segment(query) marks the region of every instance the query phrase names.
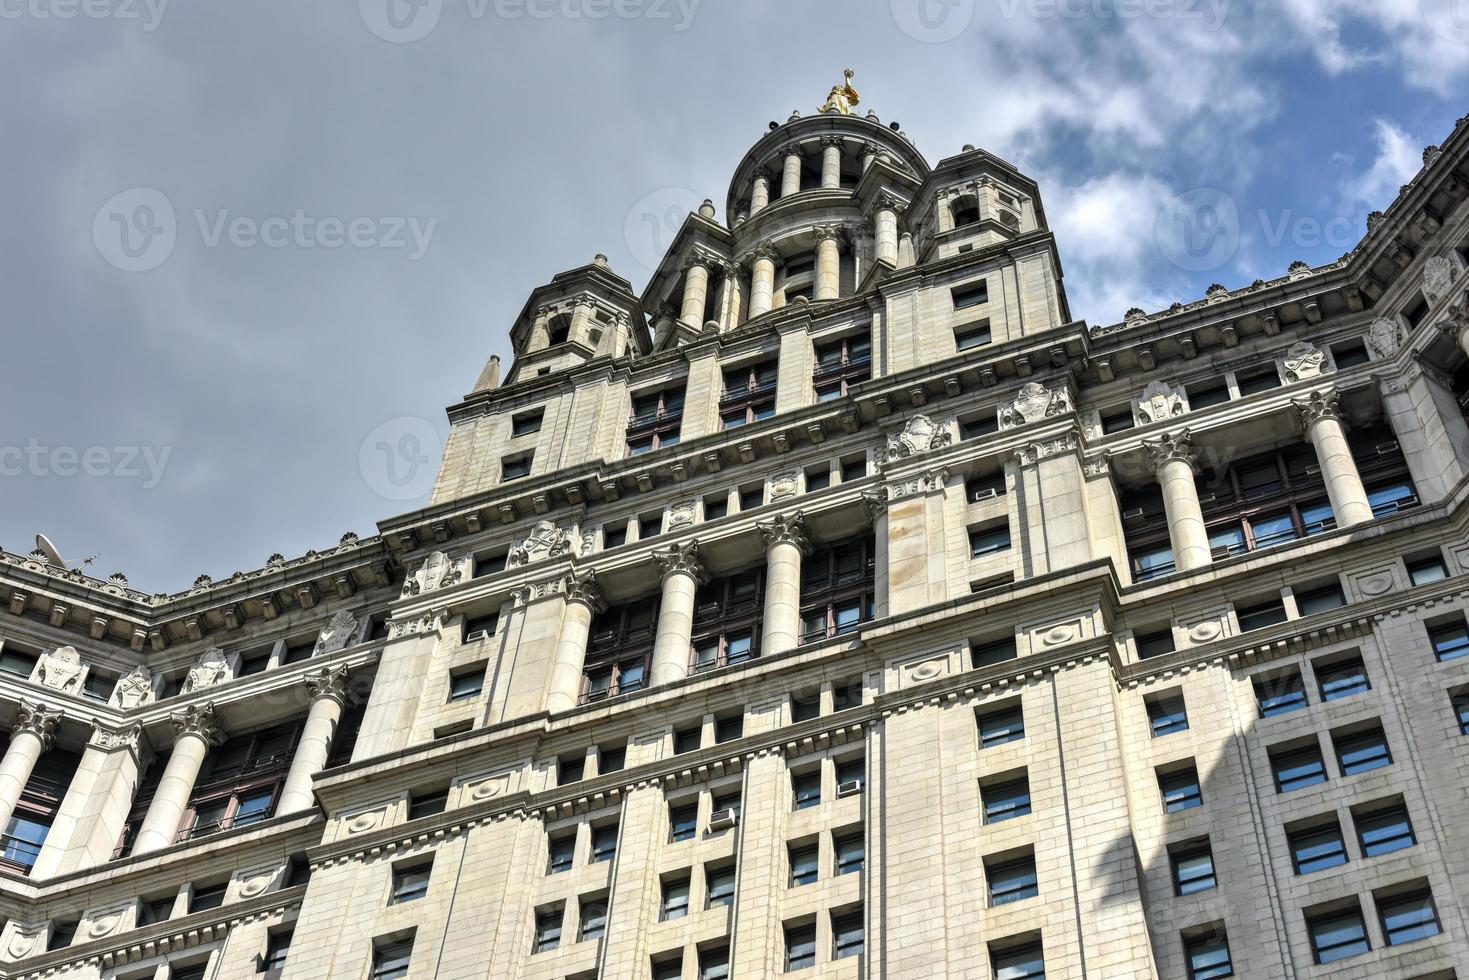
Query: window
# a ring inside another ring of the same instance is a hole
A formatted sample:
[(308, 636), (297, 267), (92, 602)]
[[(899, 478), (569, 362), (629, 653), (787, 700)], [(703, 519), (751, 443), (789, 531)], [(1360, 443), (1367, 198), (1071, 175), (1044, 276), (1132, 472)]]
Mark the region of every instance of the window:
[(785, 962), (786, 973), (815, 966), (816, 929), (814, 924), (798, 926), (787, 926), (784, 931), (786, 951)]
[(1364, 343), (1358, 339), (1330, 346), (1332, 356), (1338, 370), (1343, 370), (1369, 362), (1370, 358)]
[(573, 864), (576, 840), (575, 831), (548, 837), (548, 849), (549, 853), (548, 874), (554, 874), (569, 870)]
[(1146, 700), (1146, 708), (1153, 737), (1162, 737), (1187, 730), (1189, 726), (1183, 696), (1176, 691), (1170, 694), (1149, 696)]
[(970, 503), (978, 503), (994, 499), (1007, 493), (1006, 475), (1003, 470), (992, 473), (973, 476), (966, 481), (965, 488), (966, 501)]
[(837, 712), (863, 705), (863, 680), (859, 677), (833, 683), (833, 710)]
[(541, 430), (544, 413), (543, 409), (514, 415), (512, 421), (512, 438), (517, 438), (537, 433)]
[(1303, 679), (1298, 669), (1293, 669), (1286, 672), (1267, 676), (1257, 676), (1253, 683), (1261, 717), (1269, 717), (1289, 713), (1307, 706), (1308, 700)]
[(1136, 422), (1131, 405), (1103, 409), (1100, 413), (1100, 422), (1103, 434), (1110, 434), (1135, 428)]
[(1406, 891), (1396, 891), (1385, 895), (1374, 891), (1374, 897), (1387, 946), (1394, 946), (1437, 935), (1441, 932), (1435, 905), (1430, 891), (1426, 886)]
[(802, 563), (801, 588), (802, 642), (812, 642), (857, 631), (862, 623), (872, 619), (875, 600), (875, 540), (869, 532), (858, 537), (818, 548)]
[(1345, 864), (1348, 860), (1339, 822), (1333, 817), (1326, 821), (1287, 830), (1287, 838), (1292, 857), (1293, 867), (1297, 875), (1303, 875)]
[(805, 472), (805, 491), (810, 492), (825, 489), (831, 485), (831, 473), (830, 466), (813, 468)]
[(739, 739), (743, 733), (743, 714), (717, 719), (715, 726), (715, 743), (724, 743)]
[(987, 280), (980, 280), (976, 282), (954, 287), (951, 292), (954, 310), (959, 310), (981, 305), (988, 302)]
[(755, 485), (739, 489), (739, 512), (746, 512), (762, 507), (764, 500), (764, 490), (763, 485)]
[(1371, 687), (1361, 656), (1352, 656), (1321, 664), (1312, 664), (1317, 678), (1319, 693), (1322, 701), (1327, 702), (1341, 699), (1369, 691)]
[(865, 934), (862, 910), (856, 909), (832, 918), (833, 946), (833, 957), (837, 960), (863, 954), (865, 946)]
[(807, 845), (791, 845), (788, 849), (790, 868), (790, 886), (795, 887), (812, 883), (818, 880), (819, 858), (819, 848), (815, 843)]
[(273, 646), (242, 652), (240, 662), (240, 667), (237, 676), (248, 676), (264, 672), (268, 669), (273, 653)]
[(93, 668), (86, 678), (82, 692), (83, 696), (89, 699), (106, 703), (110, 697), (115, 687), (118, 677), (108, 672)]
[(1327, 780), (1324, 762), (1318, 744), (1314, 741), (1301, 747), (1270, 752), (1270, 761), (1278, 793), (1286, 793), (1321, 783)]
[(820, 717), (820, 696), (817, 694), (808, 696), (791, 695), (791, 712), (792, 722), (798, 722)]
[(1033, 852), (1028, 851), (1022, 856), (995, 862), (986, 860), (986, 876), (989, 887), (990, 906), (997, 906), (1032, 898), (1038, 894), (1037, 877)]
[(860, 792), (865, 783), (865, 757), (860, 756), (837, 759), (835, 770), (835, 774), (839, 795), (843, 787), (849, 787), (854, 783)]
[(227, 889), (227, 882), (201, 888), (196, 887), (191, 890), (188, 913), (191, 913), (219, 908), (223, 905)]
[(557, 948), (560, 943), (563, 918), (563, 905), (558, 903), (552, 906), (537, 910), (535, 915), (533, 953), (540, 953)]
[(1226, 382), (1220, 381), (1203, 381), (1185, 386), (1190, 409), (1195, 411), (1215, 405), (1225, 403), (1232, 399)]
[(821, 801), (821, 772), (819, 768), (792, 774), (791, 778), (793, 793), (794, 809), (798, 810), (813, 807), (819, 805)]
[(583, 673), (582, 703), (592, 703), (639, 691), (643, 688), (653, 646), (660, 598), (653, 596), (609, 608), (594, 618)]
[(598, 748), (598, 774), (605, 774), (620, 771), (625, 767), (626, 751), (625, 745), (612, 745)]
[(1226, 932), (1221, 926), (1213, 925), (1184, 936), (1184, 944), (1189, 980), (1213, 980), (1234, 975)]
[(1343, 775), (1354, 775), (1390, 765), (1392, 760), (1385, 734), (1379, 725), (1368, 729), (1346, 734), (1332, 734), (1339, 764)]
[(1407, 569), (1411, 584), (1416, 587), (1440, 581), (1448, 577), (1447, 567), (1441, 555), (1433, 555), (1428, 557), (1408, 562)]
[(446, 809), (448, 789), (411, 794), (409, 803), (408, 818), (412, 820), (441, 813)]
[(725, 517), (729, 512), (728, 494), (717, 494), (703, 498), (703, 518), (706, 522)]
[(1277, 368), (1272, 364), (1271, 366), (1236, 373), (1237, 384), (1241, 397), (1272, 390), (1280, 386), (1280, 378)]
[(526, 453), (504, 457), (501, 462), (501, 481), (508, 481), (525, 477), (530, 475), (534, 453)]
[(821, 344), (816, 347), (816, 364), (813, 376), (816, 401), (829, 401), (850, 393), (851, 386), (867, 380), (871, 377), (872, 349), (870, 335), (858, 335)]
[(1299, 615), (1304, 617), (1338, 608), (1346, 604), (1345, 593), (1338, 582), (1331, 585), (1295, 594)]
[(1236, 611), (1241, 632), (1247, 632), (1264, 628), (1285, 622), (1287, 618), (1283, 600), (1277, 597), (1264, 602), (1238, 608)]
[(1306, 920), (1316, 964), (1323, 964), (1367, 952), (1371, 949), (1360, 907), (1354, 903), (1349, 907), (1332, 911), (1307, 914)]
[(990, 945), (990, 954), (994, 980), (1045, 980), (1046, 975), (1042, 945), (1038, 941), (1022, 945), (997, 948), (995, 944)]
[(599, 900), (589, 901), (583, 900), (580, 909), (580, 928), (579, 941), (585, 941), (600, 938), (605, 935), (607, 914), (607, 906), (605, 900)]
[(997, 527), (971, 530), (969, 536), (972, 558), (979, 558), (1007, 551), (1011, 548), (1011, 538), (1009, 526), (1005, 524)]
[(6, 645), (0, 652), (0, 671), (25, 678), (29, 678), (38, 660), (37, 656), (25, 653), (15, 648), (11, 645)]
[(867, 461), (864, 456), (842, 460), (840, 464), (840, 478), (842, 483), (848, 483), (860, 480), (867, 476)]
[(702, 728), (698, 726), (674, 730), (674, 754), (683, 754), (696, 751), (700, 748), (702, 735)]
[(700, 950), (698, 956), (698, 980), (728, 980), (729, 974), (729, 955), (727, 946), (718, 947)]
[(773, 361), (725, 370), (723, 375), (724, 391), (720, 401), (720, 417), (725, 429), (737, 428), (773, 416), (775, 412), (775, 399), (778, 377), (778, 363)]
[(662, 883), (662, 894), (660, 904), (660, 921), (667, 921), (684, 918), (689, 912), (690, 878), (685, 875), (666, 880)]
[(679, 444), (684, 400), (684, 390), (676, 390), (634, 394), (632, 401), (632, 413), (627, 426), (627, 444), (630, 457), (657, 449)]
[[(79, 921), (56, 921), (52, 923), (51, 932), (46, 945), (47, 952), (69, 947), (72, 943), (79, 925)], [(172, 975), (177, 976), (176, 972), (171, 971)], [(200, 976), (202, 977), (202, 967)]]
[(473, 557), (473, 577), (481, 577), (491, 575), (505, 570), (508, 563), (508, 552), (503, 550), (478, 554)]
[(1135, 640), (1138, 655), (1140, 659), (1148, 659), (1176, 651), (1176, 644), (1172, 629), (1168, 629), (1136, 635)]
[(663, 518), (661, 512), (639, 516), (637, 523), (639, 540), (646, 540), (657, 536), (662, 533)]
[(981, 783), (981, 796), (984, 824), (993, 824), (1031, 814), (1031, 799), (1027, 775), (1023, 774), (1017, 778), (996, 782)]
[(481, 695), (486, 666), (483, 662), (450, 675), (449, 701), (454, 702), (473, 699)]
[(733, 904), (735, 884), (735, 870), (732, 865), (713, 869), (706, 869), (707, 901), (707, 907), (712, 908), (718, 905), (729, 906)]
[(862, 871), (865, 866), (865, 839), (860, 830), (855, 833), (834, 837), (836, 875), (840, 875)]
[(979, 668), (1007, 662), (1017, 658), (1018, 652), (1014, 635), (1002, 639), (983, 643), (971, 644), (971, 664), (973, 668)]
[(988, 345), (992, 342), (992, 333), (990, 321), (986, 319), (977, 323), (971, 324), (956, 328), (955, 333), (956, 349), (961, 352)]
[(592, 863), (610, 862), (615, 857), (617, 848), (618, 824), (609, 824), (593, 828), (592, 835)]
[(968, 440), (978, 438), (998, 431), (998, 416), (994, 410), (984, 413), (966, 416), (959, 419), (960, 440)]
[(374, 948), (370, 980), (400, 980), (407, 977), (413, 944), (411, 939), (406, 941), (375, 944)]
[(265, 952), (259, 963), (259, 972), (265, 972), (278, 971), (284, 968), (289, 952), (293, 935), (290, 930), (269, 935)]
[(1024, 735), (1024, 723), (1021, 703), (1017, 699), (988, 709), (981, 708), (977, 713), (980, 747), (984, 749), (1023, 739)]
[(625, 524), (618, 525), (602, 525), (602, 550), (608, 550), (619, 547), (627, 542), (627, 528)]
[(166, 921), (172, 917), (177, 895), (168, 896), (154, 899), (144, 899), (138, 913), (138, 926)]
[(689, 804), (671, 808), (669, 812), (670, 834), (670, 842), (678, 842), (693, 839), (697, 833), (697, 821), (698, 809), (697, 804)]
[(388, 905), (395, 905), (413, 901), (423, 897), (427, 894), (432, 870), (432, 860), (405, 867), (394, 867), (392, 874), (392, 884)]
[(1412, 847), (1416, 844), (1416, 838), (1406, 806), (1400, 798), (1386, 803), (1378, 802), (1352, 808), (1352, 815), (1360, 847), (1365, 857), (1373, 857)]
[(1211, 848), (1207, 839), (1176, 846), (1169, 851), (1175, 895), (1184, 896), (1215, 888), (1217, 884)]
[(1457, 720), (1461, 735), (1469, 735), (1469, 692), (1462, 691), (1456, 694), (1451, 694), (1451, 705)]
[(585, 775), (585, 764), (586, 760), (585, 753), (558, 759), (557, 772), (557, 785), (566, 785), (581, 781)]
[(1469, 629), (1463, 620), (1430, 628), (1429, 635), (1438, 661), (1449, 661), (1469, 654)]

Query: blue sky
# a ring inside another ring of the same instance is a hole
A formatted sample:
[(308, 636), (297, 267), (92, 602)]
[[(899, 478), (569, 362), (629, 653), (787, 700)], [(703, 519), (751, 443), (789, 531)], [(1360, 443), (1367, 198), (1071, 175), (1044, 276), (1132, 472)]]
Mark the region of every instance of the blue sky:
[[(722, 204), (730, 171), (771, 120), (813, 111), (850, 65), (864, 104), (902, 127), (932, 161), (975, 143), (1008, 158), (1037, 178), (1060, 245), (1073, 312), (1095, 324), (1198, 297), (1212, 281), (1234, 286), (1282, 274), (1294, 258), (1318, 264), (1340, 256), (1468, 107), (1469, 0), (1289, 0), (1274, 4), (1147, 0), (521, 0), (359, 0), (173, 6), (162, 0), (100, 0), (77, 18), (64, 0), (0, 3), (0, 131), (4, 132), (0, 283), (6, 301), (0, 451), (0, 546), (23, 553), (44, 529), (73, 563), (96, 554), (95, 572), (126, 571), (135, 587), (164, 592), (333, 542), (421, 504), (426, 476), (401, 488), (374, 467), (374, 441), (411, 434), (426, 457), (446, 429), (442, 409), (463, 395), (490, 353), (506, 353), (506, 331), (532, 286), (601, 252), (640, 288), (657, 256), (644, 219), (694, 207), (705, 195)], [(1227, 258), (1183, 269), (1169, 207), (1201, 196), (1239, 214)], [(174, 213), (167, 249), (120, 253), (114, 215), (159, 228), (165, 207)]]

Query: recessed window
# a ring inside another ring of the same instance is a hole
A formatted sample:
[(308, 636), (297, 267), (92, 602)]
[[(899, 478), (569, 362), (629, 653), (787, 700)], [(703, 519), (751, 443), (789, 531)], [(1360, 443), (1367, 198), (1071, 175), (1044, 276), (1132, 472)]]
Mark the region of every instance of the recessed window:
[(698, 980), (728, 980), (729, 974), (729, 953), (727, 945), (713, 948), (701, 949), (698, 954)]
[(561, 758), (558, 762), (557, 769), (557, 785), (562, 786), (581, 781), (585, 775), (585, 767), (586, 757), (584, 753), (578, 753), (571, 756)]
[(625, 767), (626, 755), (626, 745), (619, 744), (600, 747), (598, 751), (598, 774), (605, 774), (620, 771)]
[(1430, 640), (1436, 656), (1439, 661), (1453, 660), (1469, 654), (1469, 629), (1463, 620), (1429, 628)]
[(1287, 618), (1283, 600), (1277, 597), (1266, 601), (1237, 608), (1237, 616), (1241, 632), (1247, 632), (1265, 628), (1285, 622)]
[(407, 977), (414, 943), (410, 940), (395, 942), (374, 942), (370, 980), (400, 980)]
[(815, 966), (816, 938), (816, 928), (814, 924), (795, 926), (787, 926), (784, 930), (785, 952), (785, 971), (790, 972)]
[(1018, 655), (1016, 639), (1013, 635), (1002, 639), (971, 645), (971, 663), (973, 668), (979, 668), (1007, 662), (1016, 659)]
[(1184, 938), (1185, 955), (1188, 972), (1188, 980), (1214, 980), (1234, 975), (1227, 935), (1221, 926), (1212, 926)]
[(1303, 875), (1345, 864), (1348, 859), (1339, 822), (1333, 817), (1327, 821), (1314, 823), (1287, 831), (1287, 838), (1296, 875)]
[(1045, 965), (1042, 945), (1037, 941), (1016, 945), (1008, 943), (990, 945), (990, 957), (992, 966), (993, 980), (1046, 980)]
[(980, 503), (995, 499), (1007, 493), (1007, 484), (1006, 475), (1002, 470), (994, 473), (971, 477), (965, 484), (965, 495), (968, 503)]
[(223, 905), (227, 890), (227, 883), (221, 883), (216, 885), (192, 889), (187, 912), (191, 913), (219, 908)]
[(1364, 343), (1360, 340), (1353, 340), (1331, 346), (1332, 357), (1339, 371), (1370, 362), (1370, 357)]
[(706, 882), (707, 908), (733, 905), (735, 887), (735, 870), (732, 864), (715, 868), (706, 868)]
[(762, 485), (754, 485), (739, 489), (739, 508), (742, 513), (762, 507), (764, 500), (764, 490)]
[(104, 703), (108, 701), (118, 681), (118, 677), (111, 673), (94, 667), (88, 674), (85, 680), (82, 693), (86, 698)]
[(462, 642), (466, 644), (482, 641), (494, 635), (498, 628), (498, 612), (493, 612), (486, 615), (467, 618), (464, 624)]
[(677, 842), (694, 839), (697, 833), (697, 823), (698, 809), (697, 804), (688, 804), (671, 808), (669, 812), (670, 834), (670, 842)]
[(725, 517), (729, 513), (728, 502), (728, 494), (722, 493), (703, 498), (703, 518), (706, 522)]
[(1416, 836), (1406, 806), (1400, 798), (1384, 802), (1375, 802), (1352, 808), (1352, 816), (1360, 847), (1365, 857), (1374, 857), (1415, 846)]
[(701, 744), (702, 730), (700, 726), (692, 726), (688, 728), (674, 730), (674, 754), (682, 754), (697, 751)]
[(7, 644), (4, 649), (0, 651), (0, 671), (28, 679), (38, 662), (38, 656), (29, 654), (16, 649), (13, 644)]
[(1011, 547), (1011, 536), (1008, 524), (989, 528), (970, 530), (971, 558), (986, 557), (1008, 551)]
[(833, 914), (831, 922), (833, 938), (833, 959), (838, 960), (863, 954), (865, 947), (865, 935), (863, 915), (860, 908), (840, 915)]
[(743, 714), (716, 719), (715, 727), (715, 743), (723, 743), (739, 739), (743, 733)]
[(1138, 634), (1134, 637), (1139, 658), (1147, 659), (1175, 652), (1176, 644), (1172, 629), (1168, 629)]
[(410, 820), (434, 815), (444, 812), (447, 803), (448, 789), (415, 793), (410, 797), (408, 815)]
[(1444, 580), (1448, 577), (1447, 567), (1441, 555), (1432, 555), (1407, 562), (1407, 569), (1412, 586), (1421, 586)]
[(1403, 308), (1403, 316), (1407, 321), (1410, 329), (1414, 329), (1422, 323), (1429, 311), (1427, 300), (1421, 294)]
[(557, 904), (538, 910), (535, 915), (535, 924), (533, 953), (541, 953), (557, 948), (560, 944), (563, 917), (563, 904)]
[(618, 825), (614, 823), (593, 828), (592, 834), (592, 863), (600, 863), (610, 861), (615, 857), (617, 849), (618, 831)]
[(1136, 421), (1130, 406), (1119, 406), (1102, 410), (1100, 414), (1100, 423), (1103, 434), (1109, 434), (1128, 430), (1135, 427)]
[(401, 867), (393, 867), (392, 884), (389, 905), (395, 905), (417, 900), (425, 896), (429, 887), (432, 868), (432, 860)]
[(809, 696), (791, 695), (791, 710), (792, 722), (804, 721), (819, 717), (820, 713), (820, 697), (818, 693)]
[(825, 489), (831, 485), (831, 473), (830, 466), (813, 468), (805, 472), (805, 488), (807, 492), (813, 492), (818, 490)]
[(659, 513), (640, 515), (638, 519), (638, 540), (645, 540), (658, 536), (662, 532), (663, 515)]
[(1273, 774), (1278, 793), (1287, 793), (1325, 782), (1327, 778), (1324, 761), (1318, 744), (1313, 741), (1307, 745), (1271, 751), (1269, 755)]
[(988, 302), (988, 294), (987, 279), (953, 288), (951, 292), (954, 310), (959, 310), (982, 305)]
[(958, 420), (961, 440), (968, 440), (978, 438), (998, 431), (998, 415), (992, 410), (987, 412), (974, 414), (962, 417)]
[(660, 921), (669, 921), (685, 917), (689, 912), (690, 879), (686, 874), (674, 878), (663, 880), (660, 904)]
[(1379, 891), (1373, 893), (1384, 937), (1388, 946), (1395, 946), (1438, 935), (1441, 929), (1432, 895), (1427, 886), (1405, 890)]
[(1180, 692), (1173, 692), (1167, 694), (1151, 695), (1145, 700), (1152, 736), (1157, 738), (1185, 731), (1189, 728), (1184, 698)]
[(541, 430), (544, 413), (544, 409), (514, 415), (512, 422), (512, 439), (537, 433)]
[(988, 825), (1022, 817), (1031, 814), (1031, 796), (1027, 774), (1022, 773), (1019, 777), (981, 783), (981, 797), (984, 823)]
[(809, 808), (819, 805), (821, 801), (821, 773), (819, 769), (813, 769), (808, 771), (792, 773), (791, 778), (793, 794), (793, 805), (796, 810)]
[(1253, 684), (1261, 717), (1270, 717), (1291, 712), (1306, 707), (1308, 703), (1304, 682), (1298, 669), (1291, 670), (1254, 678)]
[(819, 861), (819, 848), (815, 843), (806, 845), (793, 845), (789, 847), (790, 879), (791, 887), (797, 887), (818, 881)]
[(1302, 617), (1308, 616), (1342, 607), (1346, 604), (1345, 594), (1339, 582), (1330, 585), (1297, 593), (1296, 600), (1299, 613)]
[(842, 711), (863, 705), (863, 680), (859, 677), (847, 679), (833, 683), (833, 711)]
[(1280, 387), (1280, 377), (1277, 369), (1273, 364), (1267, 367), (1236, 373), (1237, 385), (1242, 397), (1273, 390)]
[(834, 841), (836, 874), (840, 875), (862, 871), (865, 865), (865, 841), (862, 832), (858, 832), (835, 837)]
[(1176, 812), (1202, 806), (1201, 790), (1196, 767), (1190, 763), (1185, 765), (1158, 770), (1159, 786), (1165, 812)]
[(1392, 758), (1385, 734), (1379, 725), (1366, 729), (1332, 736), (1339, 764), (1343, 775), (1355, 775), (1391, 765)]
[(1315, 962), (1321, 965), (1370, 951), (1365, 922), (1359, 907), (1353, 902), (1349, 907), (1323, 912), (1307, 913), (1306, 920)]
[(273, 655), (273, 646), (267, 646), (246, 651), (241, 654), (239, 671), (237, 676), (248, 676), (264, 672), (268, 669)]
[(486, 667), (484, 663), (480, 663), (451, 674), (449, 690), (449, 702), (455, 702), (473, 699), (481, 695)]
[(602, 525), (602, 547), (604, 551), (624, 545), (627, 540), (627, 524)]
[(579, 941), (586, 941), (604, 937), (606, 929), (607, 909), (606, 901), (601, 899), (588, 901), (584, 900), (580, 906), (580, 926)]
[(508, 481), (525, 477), (530, 474), (534, 454), (520, 454), (513, 456), (507, 456), (501, 460), (501, 481)]
[(1018, 698), (1000, 705), (978, 709), (976, 717), (981, 750), (1023, 739), (1025, 733), (1022, 707)]
[(840, 478), (843, 483), (855, 482), (864, 478), (868, 475), (868, 465), (865, 456), (842, 460), (840, 464)]
[(1370, 691), (1371, 685), (1360, 655), (1331, 660), (1330, 662), (1313, 664), (1313, 669), (1316, 674), (1321, 700), (1327, 703)]
[(573, 864), (575, 851), (576, 836), (574, 831), (553, 836), (548, 838), (548, 849), (549, 853), (548, 868), (548, 874), (554, 874), (570, 870)]
[(1175, 895), (1184, 896), (1212, 889), (1217, 886), (1211, 848), (1207, 839), (1176, 846), (1170, 849), (1170, 859)]
[(1451, 707), (1455, 715), (1461, 735), (1469, 735), (1469, 692), (1461, 691), (1451, 695)]
[(965, 351), (988, 345), (992, 342), (992, 332), (989, 320), (984, 320), (977, 323), (955, 328), (955, 340), (958, 351)]
[(268, 973), (283, 970), (288, 957), (293, 936), (293, 931), (287, 930), (272, 933), (268, 936), (266, 949), (261, 958), (258, 973)]
[(1231, 395), (1227, 384), (1224, 380), (1200, 381), (1186, 386), (1190, 410), (1198, 410), (1215, 405), (1225, 403), (1231, 400)]
[(998, 906), (1024, 900), (1038, 895), (1037, 875), (1033, 851), (1028, 851), (1021, 856), (997, 861), (986, 861), (985, 865), (991, 906)]

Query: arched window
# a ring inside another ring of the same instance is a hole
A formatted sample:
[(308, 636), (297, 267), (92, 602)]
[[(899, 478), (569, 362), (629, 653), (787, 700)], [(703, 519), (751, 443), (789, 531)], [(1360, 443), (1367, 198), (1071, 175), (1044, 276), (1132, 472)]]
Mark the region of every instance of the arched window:
[(976, 224), (980, 221), (980, 212), (978, 199), (972, 196), (967, 195), (954, 199), (951, 205), (951, 209), (955, 228)]
[(557, 314), (551, 318), (547, 325), (548, 337), (548, 346), (554, 346), (565, 343), (569, 340), (571, 324), (571, 317), (567, 314)]

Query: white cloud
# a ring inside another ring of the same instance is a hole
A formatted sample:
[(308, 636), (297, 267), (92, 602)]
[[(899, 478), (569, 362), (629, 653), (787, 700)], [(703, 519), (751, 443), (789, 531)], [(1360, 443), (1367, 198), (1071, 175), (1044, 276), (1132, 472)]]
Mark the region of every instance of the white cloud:
[(1375, 209), (1383, 209), (1396, 198), (1400, 187), (1411, 179), (1422, 168), (1421, 144), (1409, 137), (1402, 129), (1385, 119), (1377, 119), (1375, 123), (1377, 146), (1377, 156), (1369, 168), (1348, 178), (1344, 183), (1342, 190), (1344, 199), (1352, 204), (1368, 205)]

